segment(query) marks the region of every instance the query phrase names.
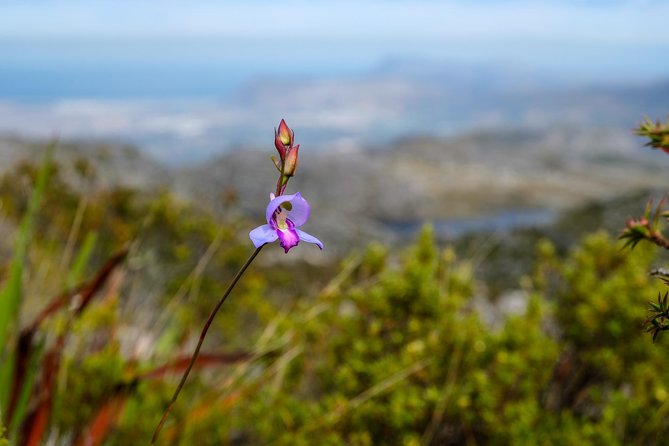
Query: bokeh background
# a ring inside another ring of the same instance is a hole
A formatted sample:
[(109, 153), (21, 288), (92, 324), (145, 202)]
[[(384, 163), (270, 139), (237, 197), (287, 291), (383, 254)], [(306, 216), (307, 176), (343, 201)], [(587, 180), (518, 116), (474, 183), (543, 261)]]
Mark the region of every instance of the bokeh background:
[[(482, 2), (290, 2), (284, 3), (250, 2), (226, 4), (215, 2), (7, 2), (0, 19), (0, 130), (5, 135), (28, 139), (47, 139), (56, 135), (65, 140), (131, 145), (149, 165), (126, 174), (135, 184), (161, 184), (215, 204), (222, 189), (237, 188), (245, 212), (252, 212), (269, 187), (257, 178), (267, 164), (251, 152), (268, 152), (273, 129), (282, 117), (293, 127), (303, 148), (303, 174), (296, 187), (308, 189), (317, 207), (326, 209), (316, 228), (328, 232), (336, 247), (358, 242), (367, 237), (390, 238), (414, 232), (424, 221), (435, 221), (440, 235), (449, 236), (472, 224), (489, 228), (549, 221), (551, 211), (658, 185), (648, 168), (664, 161), (639, 151), (631, 130), (645, 115), (661, 119), (669, 99), (669, 62), (663, 57), (669, 38), (663, 22), (669, 6), (654, 1)], [(171, 178), (154, 172), (169, 169)]]
[(287, 191), (300, 191), (313, 206), (306, 230), (326, 242), (325, 251), (301, 245), (286, 256), (278, 246), (267, 247), (218, 319), (205, 346), (206, 351), (163, 434), (168, 444), (291, 444), (661, 444), (669, 429), (663, 337), (654, 346), (642, 329), (647, 301), (663, 291), (662, 283), (647, 277), (648, 269), (665, 261), (650, 249), (623, 251), (615, 238), (629, 216), (642, 214), (645, 200), (664, 194), (669, 157), (647, 148), (633, 130), (645, 117), (664, 119), (669, 112), (669, 4), (660, 0), (474, 1), (142, 1), (11, 0), (0, 5), (0, 251), (3, 268), (0, 331), (7, 332), (0, 362), (0, 413), (11, 444), (146, 444), (195, 344), (200, 327), (216, 299), (251, 249), (247, 231), (263, 222), (264, 207), (277, 179), (272, 164), (274, 129), (284, 117), (300, 145), (300, 166)]
[[(310, 150), (386, 142), (408, 135), (455, 135), (471, 129), (512, 126), (545, 128), (568, 124), (631, 127), (623, 118), (639, 119), (633, 105), (654, 108), (644, 89), (665, 86), (669, 63), (662, 56), (669, 39), (664, 24), (668, 6), (660, 1), (595, 1), (535, 2), (512, 1), (438, 2), (373, 1), (353, 2), (234, 2), (223, 5), (218, 2), (45, 2), (6, 2), (3, 8), (0, 26), (2, 121), (3, 132), (47, 137), (56, 132), (65, 137), (122, 139), (138, 143), (142, 150), (167, 163), (193, 163), (240, 145), (264, 145), (268, 124), (282, 117), (300, 126), (298, 134)], [(630, 104), (636, 91), (637, 104)]]

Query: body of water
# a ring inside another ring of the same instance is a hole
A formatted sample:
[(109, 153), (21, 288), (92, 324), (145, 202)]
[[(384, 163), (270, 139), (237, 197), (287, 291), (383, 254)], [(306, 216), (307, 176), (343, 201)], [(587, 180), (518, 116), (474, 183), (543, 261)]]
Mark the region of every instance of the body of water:
[[(437, 237), (441, 239), (453, 239), (468, 234), (490, 232), (503, 232), (520, 229), (544, 227), (554, 223), (559, 216), (559, 212), (555, 210), (543, 209), (510, 209), (498, 213), (470, 218), (444, 219), (431, 222)], [(413, 237), (425, 223), (421, 221), (409, 221), (407, 222), (386, 222), (387, 227), (402, 237)]]

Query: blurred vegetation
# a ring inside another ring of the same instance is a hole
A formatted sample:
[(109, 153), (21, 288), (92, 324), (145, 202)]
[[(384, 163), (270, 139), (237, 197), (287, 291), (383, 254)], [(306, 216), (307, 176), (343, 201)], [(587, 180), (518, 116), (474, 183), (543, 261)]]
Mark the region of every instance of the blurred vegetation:
[[(669, 211), (665, 194), (658, 204), (654, 205), (652, 198), (648, 200), (643, 215), (637, 218), (628, 217), (625, 226), (618, 239), (625, 240), (625, 247), (635, 248), (642, 241), (656, 246), (663, 249), (665, 253), (669, 252), (669, 238), (665, 233), (666, 224), (669, 219)], [(646, 331), (651, 334), (654, 343), (661, 332), (669, 330), (669, 292), (665, 290), (663, 294), (658, 291), (656, 299), (651, 299), (647, 318), (644, 323)], [(635, 130), (636, 134), (647, 139), (646, 146), (661, 150), (669, 154), (669, 116), (664, 124), (659, 121), (654, 122), (647, 117)], [(659, 277), (669, 287), (669, 270), (662, 268), (654, 268), (649, 274)]]
[(655, 149), (659, 149), (669, 153), (669, 116), (664, 123), (659, 120), (653, 121), (649, 118), (647, 116), (642, 124), (641, 124), (635, 129), (635, 133), (640, 136), (647, 138), (648, 142), (645, 145)]
[[(641, 244), (631, 257), (604, 231), (586, 236), (565, 253), (545, 238), (535, 244), (532, 265), (512, 288), (520, 303), (512, 312), (487, 298), (485, 283), (478, 281), (472, 261), (437, 243), (429, 227), (424, 229), (413, 245), (397, 250), (373, 243), (333, 265), (317, 266), (285, 256), (280, 264), (262, 260), (254, 264), (216, 320), (197, 366), (162, 433), (161, 444), (309, 445), (578, 444), (663, 444), (669, 430), (669, 387), (662, 375), (669, 367), (665, 338), (654, 345), (643, 335), (644, 301), (663, 287), (647, 275), (656, 258), (654, 250)], [(192, 351), (200, 326), (228, 281), (252, 249), (246, 235), (252, 226), (231, 205), (223, 222), (167, 192), (98, 187), (94, 167), (80, 159), (77, 179), (64, 174), (66, 168), (48, 160), (49, 178), (34, 217), (34, 229), (23, 264), (19, 328), (30, 331), (36, 377), (12, 444), (97, 444), (116, 445), (147, 443)], [(29, 206), (40, 166), (26, 161), (0, 180), (4, 243), (14, 237)], [(12, 243), (1, 246), (5, 282), (15, 251)], [(43, 310), (59, 296), (67, 297), (60, 306), (44, 315)], [(19, 345), (19, 333), (13, 333), (7, 345)]]

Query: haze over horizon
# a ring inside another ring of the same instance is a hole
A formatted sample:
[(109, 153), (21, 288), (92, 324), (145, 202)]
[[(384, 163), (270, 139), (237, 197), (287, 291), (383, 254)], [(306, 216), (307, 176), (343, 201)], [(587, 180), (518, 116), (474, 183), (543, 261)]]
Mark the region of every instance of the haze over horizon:
[(669, 59), (661, 56), (669, 46), (669, 33), (663, 19), (669, 16), (669, 3), (650, 0), (531, 2), (526, 0), (432, 1), (322, 1), (290, 0), (279, 3), (257, 0), (244, 2), (118, 1), (43, 0), (30, 2), (8, 1), (0, 7), (0, 133), (42, 138), (57, 133), (67, 138), (124, 140), (141, 146), (160, 159), (204, 158), (232, 147), (260, 144), (267, 128), (284, 116), (300, 128), (305, 142), (313, 146), (324, 143), (346, 147), (416, 134), (445, 135), (482, 127), (532, 126), (585, 122), (631, 127), (642, 112), (653, 113), (663, 102), (662, 90), (656, 102), (629, 104), (633, 91), (664, 84), (669, 77)]
[(305, 0), (228, 2), (198, 1), (139, 2), (106, 0), (98, 2), (41, 0), (32, 2), (8, 1), (0, 7), (0, 98), (33, 99), (56, 99), (66, 97), (200, 97), (225, 95), (254, 78), (289, 78), (333, 76), (366, 72), (388, 60), (407, 59), (440, 63), (505, 65), (521, 70), (549, 73), (565, 82), (616, 82), (669, 77), (669, 59), (657, 56), (669, 47), (669, 32), (664, 22), (669, 13), (667, 2), (638, 0), (545, 2), (516, 1), (388, 1), (376, 0), (311, 3)]

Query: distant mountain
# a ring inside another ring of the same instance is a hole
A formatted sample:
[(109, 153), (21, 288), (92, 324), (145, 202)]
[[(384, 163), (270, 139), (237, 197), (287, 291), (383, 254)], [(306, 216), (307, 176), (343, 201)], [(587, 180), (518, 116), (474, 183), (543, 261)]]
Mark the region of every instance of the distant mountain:
[(441, 65), (400, 62), (390, 62), (383, 67), (365, 75), (307, 81), (259, 81), (238, 94), (234, 102), (238, 109), (258, 110), (260, 117), (286, 116), (292, 122), (300, 123), (300, 132), (305, 139), (318, 145), (340, 141), (387, 142), (402, 136), (428, 134), (439, 136), (449, 136), (482, 128), (501, 129), (512, 127), (547, 128), (564, 125), (584, 127), (594, 125), (628, 129), (640, 120), (644, 114), (664, 116), (669, 112), (669, 80), (627, 85), (575, 85), (545, 74), (487, 65)]
[(504, 130), (510, 127), (541, 130), (564, 126), (585, 128), (593, 126), (629, 130), (646, 115), (659, 119), (669, 114), (669, 80), (621, 85), (607, 84), (604, 79), (600, 85), (574, 85), (547, 74), (489, 65), (430, 64), (423, 61), (397, 60), (389, 61), (375, 70), (355, 76), (320, 77), (307, 79), (256, 79), (226, 99), (114, 100), (81, 99), (44, 102), (0, 101), (0, 132), (36, 137), (47, 137), (55, 131), (68, 138), (109, 139), (137, 144), (147, 154), (174, 165), (196, 162), (241, 147), (271, 147), (272, 128), (283, 116), (296, 130), (300, 141), (307, 150), (347, 150), (376, 145), (382, 147), (399, 138), (417, 135), (452, 136), (484, 129)]

